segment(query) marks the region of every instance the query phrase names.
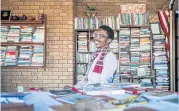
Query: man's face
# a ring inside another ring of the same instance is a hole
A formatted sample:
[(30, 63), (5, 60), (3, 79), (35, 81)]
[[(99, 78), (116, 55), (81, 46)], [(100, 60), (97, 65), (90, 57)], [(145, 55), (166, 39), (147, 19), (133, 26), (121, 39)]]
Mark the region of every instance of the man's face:
[(103, 47), (108, 45), (108, 41), (107, 43), (108, 39), (108, 36), (107, 31), (106, 31), (102, 29), (99, 29), (95, 32), (94, 33), (93, 37), (94, 35), (94, 41), (97, 49), (98, 48), (103, 48)]

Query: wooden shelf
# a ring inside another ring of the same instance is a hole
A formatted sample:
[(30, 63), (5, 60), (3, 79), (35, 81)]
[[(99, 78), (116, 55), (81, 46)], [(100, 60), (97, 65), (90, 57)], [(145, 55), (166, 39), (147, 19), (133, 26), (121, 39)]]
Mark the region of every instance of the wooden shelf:
[(77, 64), (87, 64), (89, 63), (81, 62), (77, 62)]
[(37, 20), (9, 20), (11, 21), (5, 20), (1, 20), (1, 24), (41, 24), (45, 21)]
[(76, 75), (84, 75), (86, 73), (76, 73)]
[[(43, 25), (44, 29), (44, 42), (20, 42), (22, 41), (18, 42), (9, 41), (7, 42), (0, 42), (1, 44), (1, 46), (33, 46), (42, 45), (43, 47), (43, 64), (40, 64), (43, 66), (17, 66), (19, 65), (13, 66), (1, 66), (2, 68), (6, 68), (10, 69), (11, 68), (28, 69), (41, 68), (46, 69), (46, 31), (47, 33), (46, 28), (46, 14), (44, 17), (44, 20), (1, 20), (1, 23), (2, 25), (10, 27), (11, 26), (23, 26), (23, 25), (35, 27), (35, 28), (41, 26), (43, 23), (44, 27)], [(15, 57), (18, 57), (15, 59), (18, 59), (19, 55), (19, 54)], [(16, 50), (19, 51), (19, 48)]]
[[(75, 31), (96, 31), (98, 29), (75, 29)], [(119, 31), (121, 29), (113, 29), (113, 31)]]
[(93, 52), (76, 52), (79, 53), (95, 53)]
[(121, 63), (121, 65), (135, 65), (133, 64), (138, 65), (148, 65), (149, 64), (150, 66), (150, 63)]
[[(120, 28), (135, 28), (146, 27), (150, 27), (150, 25), (120, 25)], [(98, 29), (75, 29), (75, 31), (96, 31)], [(112, 29), (115, 31), (119, 31), (121, 29)]]
[(119, 78), (126, 79), (148, 79), (146, 78), (151, 79), (156, 78), (153, 76), (136, 76), (132, 77), (122, 76)]
[(146, 27), (150, 27), (150, 25), (120, 25), (121, 28), (137, 28)]
[(15, 68), (24, 69), (22, 68), (29, 69), (40, 68), (44, 68), (44, 66), (1, 66), (1, 68)]
[(11, 45), (15, 46), (28, 45), (44, 45), (44, 43), (38, 42), (1, 42), (1, 45)]

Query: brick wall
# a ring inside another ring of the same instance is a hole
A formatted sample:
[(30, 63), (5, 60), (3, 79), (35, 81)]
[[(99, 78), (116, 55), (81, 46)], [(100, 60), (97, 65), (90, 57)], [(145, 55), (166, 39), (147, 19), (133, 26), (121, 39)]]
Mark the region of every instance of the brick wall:
[(47, 66), (46, 70), (42, 69), (15, 69), (10, 68), (6, 69), (1, 69), (2, 90), (5, 91), (16, 91), (16, 87), (20, 85), (26, 87), (24, 88), (37, 87), (43, 87), (46, 89), (51, 89), (60, 87), (64, 87), (66, 85), (70, 85), (70, 87), (73, 83), (73, 73), (74, 47), (73, 26), (74, 4), (73, 0), (2, 0), (2, 9), (6, 10), (7, 9), (11, 10), (18, 15), (25, 14), (28, 16), (36, 16), (37, 12), (44, 13), (47, 15), (47, 58), (46, 63), (47, 61)]
[[(156, 21), (158, 21), (158, 18), (156, 12), (160, 9), (164, 10), (165, 9), (168, 7), (169, 1), (170, 0), (77, 0), (77, 4), (76, 9), (77, 9), (76, 16), (86, 16), (84, 15), (85, 7), (86, 4), (90, 6), (95, 6), (97, 9), (98, 16), (106, 16), (113, 15), (117, 16), (120, 11), (120, 5), (125, 4), (146, 4), (148, 12), (149, 10), (150, 12), (150, 17), (152, 17), (151, 22)], [(178, 3), (175, 4), (175, 9), (177, 9)], [(178, 2), (178, 0), (175, 1)], [(162, 4), (166, 3), (165, 4), (165, 5)]]
[[(62, 87), (66, 85), (72, 85), (73, 81), (74, 61), (74, 52), (73, 21), (73, 15), (80, 16), (84, 16), (85, 4), (96, 6), (97, 8), (98, 15), (106, 16), (111, 15), (117, 15), (120, 10), (119, 7), (121, 4), (136, 3), (143, 3), (147, 4), (147, 8), (150, 12), (151, 15), (154, 15), (158, 9), (161, 9), (161, 5), (166, 1), (164, 0), (1, 0), (2, 4), (2, 9), (9, 9), (13, 11), (13, 13), (20, 14), (25, 13), (23, 14), (35, 16), (39, 12), (44, 12), (47, 16), (47, 67), (45, 71), (42, 69), (2, 69), (1, 75), (2, 79), (2, 90), (7, 91), (15, 91), (17, 86), (20, 85), (24, 86), (25, 88), (34, 87), (43, 87), (47, 89)], [(158, 21), (156, 15), (151, 21)], [(165, 4), (162, 9), (164, 9), (169, 6)]]

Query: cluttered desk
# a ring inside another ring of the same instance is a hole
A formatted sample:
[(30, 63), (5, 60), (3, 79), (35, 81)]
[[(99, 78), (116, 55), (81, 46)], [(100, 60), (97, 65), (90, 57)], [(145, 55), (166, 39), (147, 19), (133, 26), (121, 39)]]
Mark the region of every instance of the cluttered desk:
[(96, 85), (89, 85), (82, 89), (71, 88), (67, 88), (59, 90), (39, 91), (34, 92), (30, 91), (18, 93), (1, 93), (1, 99), (2, 111), (179, 111), (179, 95), (175, 92), (165, 91), (161, 89), (145, 88), (139, 86), (139, 85), (131, 83), (108, 83), (110, 84)]

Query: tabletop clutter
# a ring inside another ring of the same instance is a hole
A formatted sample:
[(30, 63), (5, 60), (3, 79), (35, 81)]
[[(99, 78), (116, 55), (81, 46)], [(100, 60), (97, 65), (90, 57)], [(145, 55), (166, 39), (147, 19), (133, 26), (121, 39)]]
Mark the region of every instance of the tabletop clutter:
[[(140, 85), (132, 83), (110, 83), (106, 84), (94, 84), (88, 85), (82, 89), (71, 88), (69, 87), (64, 89), (44, 91), (40, 90), (21, 92), (11, 92), (7, 93), (2, 91), (1, 98), (2, 111), (12, 111), (6, 109), (12, 107), (14, 108), (18, 108), (20, 107), (19, 103), (20, 105), (25, 107), (28, 108), (27, 106), (31, 106), (31, 110), (25, 110), (28, 111), (83, 111), (179, 111), (179, 96), (176, 92), (172, 92), (161, 89), (148, 88), (140, 87)], [(18, 111), (22, 111), (24, 110), (20, 110)]]

